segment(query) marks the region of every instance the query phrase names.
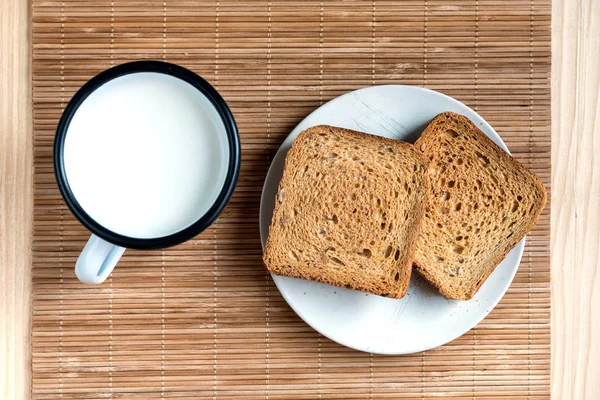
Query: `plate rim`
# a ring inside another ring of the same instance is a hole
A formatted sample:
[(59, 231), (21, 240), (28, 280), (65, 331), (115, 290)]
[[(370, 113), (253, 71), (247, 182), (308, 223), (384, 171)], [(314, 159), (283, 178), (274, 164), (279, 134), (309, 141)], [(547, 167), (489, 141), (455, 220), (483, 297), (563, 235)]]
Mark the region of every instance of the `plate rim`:
[[(474, 328), (492, 312), (505, 295), (514, 279), (521, 263), (527, 236), (525, 236), (510, 252), (517, 250), (516, 264), (506, 282), (505, 286), (491, 303), (492, 305), (474, 320), (474, 324), (463, 332), (449, 339), (445, 338), (433, 344), (404, 351), (373, 351), (367, 346), (356, 345), (332, 336), (316, 328), (312, 323), (308, 321), (304, 314), (298, 310), (296, 302), (290, 298), (289, 293), (280, 286), (285, 277), (274, 274), (270, 274), (279, 292), (291, 309), (309, 326), (318, 333), (338, 344), (356, 350), (373, 354), (392, 355), (408, 355), (437, 348), (455, 340)], [(345, 97), (354, 95), (359, 92), (392, 87), (427, 92), (436, 96), (440, 96), (460, 107), (470, 111), (480, 119), (482, 125), (494, 134), (500, 143), (489, 137), (508, 154), (512, 155), (501, 137), (496, 131), (479, 113), (460, 101), (441, 92), (420, 86), (387, 84), (389, 85), (374, 85), (352, 90), (329, 100), (313, 110), (294, 127), (282, 142), (272, 159), (262, 187), (259, 209), (259, 229), (261, 245), (263, 252), (268, 234), (262, 230), (263, 210), (263, 203), (270, 176), (273, 172), (273, 163), (283, 150), (284, 144), (292, 135), (296, 136), (301, 132), (296, 132), (300, 126), (318, 112)], [(486, 135), (485, 130), (480, 128)]]

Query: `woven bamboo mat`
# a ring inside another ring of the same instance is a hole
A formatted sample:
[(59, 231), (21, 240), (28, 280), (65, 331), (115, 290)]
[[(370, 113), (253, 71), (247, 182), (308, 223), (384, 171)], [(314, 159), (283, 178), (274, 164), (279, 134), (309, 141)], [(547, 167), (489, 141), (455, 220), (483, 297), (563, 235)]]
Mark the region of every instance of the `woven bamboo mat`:
[[(505, 298), (483, 322), (462, 337), (441, 348), (409, 356), (383, 356), (360, 353), (335, 344), (310, 329), (287, 306), (262, 266), (258, 226), (258, 210), (262, 183), (274, 152), (294, 126), (320, 104), (345, 92), (370, 85), (398, 83), (424, 86), (447, 93), (473, 107), (496, 128), (515, 156), (539, 175), (550, 189), (550, 0), (290, 1), (133, 1), (33, 0), (35, 194), (33, 292), (33, 395), (34, 399), (103, 398), (317, 399), (418, 398), (438, 396), (461, 398), (548, 398), (550, 370), (549, 205), (529, 239), (519, 271)], [(53, 178), (51, 149), (56, 122), (69, 99), (86, 80), (109, 66), (137, 59), (161, 59), (187, 66), (210, 81), (230, 104), (240, 128), (243, 153), (241, 175), (233, 198), (218, 222), (196, 239), (168, 250), (147, 252), (128, 251), (110, 279), (99, 287), (79, 284), (72, 269), (89, 233), (75, 220), (62, 201)]]

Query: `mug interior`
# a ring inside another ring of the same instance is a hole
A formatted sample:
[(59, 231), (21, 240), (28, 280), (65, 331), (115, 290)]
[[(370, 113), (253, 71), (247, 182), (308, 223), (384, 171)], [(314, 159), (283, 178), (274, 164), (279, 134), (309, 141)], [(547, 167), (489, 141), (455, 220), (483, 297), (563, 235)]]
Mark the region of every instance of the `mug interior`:
[(91, 231), (109, 242), (125, 247), (145, 249), (167, 247), (187, 240), (204, 230), (218, 217), (231, 195), (239, 172), (240, 144), (236, 125), (229, 109), (219, 94), (204, 80), (190, 71), (176, 65), (160, 62), (146, 61), (120, 65), (98, 75), (81, 88), (67, 106), (58, 125), (54, 150), (55, 171), (60, 191), (72, 212)]

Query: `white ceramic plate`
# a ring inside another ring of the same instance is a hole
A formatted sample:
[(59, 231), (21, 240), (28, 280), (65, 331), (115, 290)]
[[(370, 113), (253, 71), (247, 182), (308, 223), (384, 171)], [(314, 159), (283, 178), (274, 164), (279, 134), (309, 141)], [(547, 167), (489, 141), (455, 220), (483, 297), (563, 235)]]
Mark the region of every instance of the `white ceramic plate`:
[[(490, 276), (471, 301), (448, 301), (413, 272), (407, 296), (400, 300), (386, 298), (309, 281), (273, 275), (273, 279), (282, 295), (295, 312), (313, 328), (328, 338), (348, 347), (367, 352), (387, 354), (408, 354), (433, 348), (444, 344), (462, 335), (482, 320), (500, 300), (509, 286), (517, 270), (524, 248), (524, 239), (509, 254)], [(282, 175), (285, 157), (294, 139), (302, 130), (318, 124), (327, 124), (366, 132), (390, 138), (413, 142), (431, 119), (442, 111), (453, 111), (467, 116), (488, 136), (506, 151), (506, 146), (491, 126), (475, 112), (460, 102), (438, 92), (416, 87), (391, 85), (366, 88), (345, 94), (318, 108), (300, 123), (284, 141), (274, 159), (267, 175), (262, 194), (260, 213), (260, 231), (263, 248), (266, 241), (277, 189)]]

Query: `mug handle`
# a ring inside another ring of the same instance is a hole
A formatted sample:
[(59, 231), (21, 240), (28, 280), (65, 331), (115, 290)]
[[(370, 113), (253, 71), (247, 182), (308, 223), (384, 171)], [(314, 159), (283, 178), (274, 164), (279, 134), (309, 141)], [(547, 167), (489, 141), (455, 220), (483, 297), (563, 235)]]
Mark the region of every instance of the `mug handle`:
[(81, 282), (89, 284), (100, 284), (107, 278), (114, 268), (126, 249), (108, 242), (93, 234), (90, 238), (79, 256), (75, 268), (76, 275)]

